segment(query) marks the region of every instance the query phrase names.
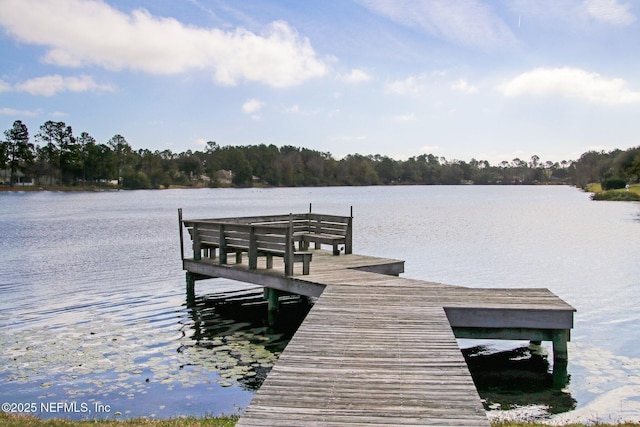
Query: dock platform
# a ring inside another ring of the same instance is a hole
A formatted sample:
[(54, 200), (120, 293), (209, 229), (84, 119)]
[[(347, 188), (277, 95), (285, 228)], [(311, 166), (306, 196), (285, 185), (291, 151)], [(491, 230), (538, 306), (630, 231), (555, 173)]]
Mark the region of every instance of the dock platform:
[(277, 296), (283, 292), (317, 297), (314, 305), (238, 422), (237, 426), (279, 426), (284, 425), (327, 426), (392, 425), (490, 426), (456, 338), (524, 339), (534, 341), (553, 341), (555, 370), (557, 364), (566, 370), (567, 347), (575, 309), (547, 289), (483, 289), (462, 287), (398, 277), (404, 270), (404, 261), (346, 253), (336, 256), (334, 250), (312, 249), (311, 271), (303, 271), (299, 264), (287, 276), (285, 260), (275, 260), (271, 265), (244, 261), (239, 257), (224, 264), (216, 257), (182, 258), (188, 278), (188, 291), (192, 292), (196, 279), (222, 277), (265, 286), (272, 310), (277, 308)]

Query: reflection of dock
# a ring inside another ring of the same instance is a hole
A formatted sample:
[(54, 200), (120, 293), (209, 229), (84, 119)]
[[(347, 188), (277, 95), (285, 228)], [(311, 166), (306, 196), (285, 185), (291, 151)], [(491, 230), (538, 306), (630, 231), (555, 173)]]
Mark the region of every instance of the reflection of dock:
[[(188, 276), (188, 290), (192, 293), (195, 279), (221, 277), (263, 285), (272, 311), (277, 310), (278, 296), (281, 291), (319, 297), (237, 425), (347, 425), (370, 424), (393, 425), (444, 425), (489, 426), (472, 379), (456, 341), (456, 337), (472, 338), (523, 339), (535, 341), (553, 341), (555, 367), (566, 368), (567, 344), (575, 310), (547, 289), (471, 289), (397, 277), (403, 270), (404, 261), (363, 256), (347, 253), (335, 257), (332, 251), (301, 249), (311, 253), (310, 269), (303, 274), (303, 265), (287, 268), (292, 274), (285, 275), (286, 256), (262, 263), (256, 260), (262, 253), (256, 246), (256, 238), (248, 234), (246, 249), (249, 259), (244, 264), (240, 253), (233, 260), (215, 253), (228, 246), (222, 233), (217, 241), (209, 243), (209, 257), (196, 254), (193, 259), (184, 259), (183, 264)], [(218, 228), (244, 231), (226, 220), (185, 221), (193, 238), (198, 239), (198, 223), (206, 228), (217, 222)], [(280, 216), (278, 227), (292, 227), (289, 232), (273, 231), (272, 239), (288, 235), (302, 244), (300, 227), (295, 233), (293, 217)], [(195, 251), (203, 251), (202, 245), (196, 241)]]

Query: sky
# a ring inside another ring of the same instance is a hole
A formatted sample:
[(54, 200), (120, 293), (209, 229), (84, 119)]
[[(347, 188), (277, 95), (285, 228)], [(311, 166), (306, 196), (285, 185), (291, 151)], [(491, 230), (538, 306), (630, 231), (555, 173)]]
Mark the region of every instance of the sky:
[(493, 164), (536, 155), (543, 161), (577, 160), (584, 151), (623, 149), (640, 146), (640, 1), (636, 0), (270, 0), (0, 0), (0, 132), (10, 128), (16, 119), (28, 126), (33, 143), (40, 126), (49, 120), (66, 122), (77, 136), (86, 131), (101, 144), (120, 133), (134, 149), (184, 151), (204, 150), (208, 140), (222, 145), (287, 144), (330, 153), (338, 159), (349, 154), (379, 154), (401, 160), (427, 153), (451, 160), (487, 160)]

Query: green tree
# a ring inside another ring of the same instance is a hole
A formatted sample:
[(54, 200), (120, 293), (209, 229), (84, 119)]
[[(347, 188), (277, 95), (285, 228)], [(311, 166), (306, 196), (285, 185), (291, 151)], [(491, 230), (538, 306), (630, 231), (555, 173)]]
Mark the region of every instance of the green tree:
[(229, 151), (229, 162), (230, 168), (233, 172), (232, 183), (238, 186), (252, 186), (252, 182), (253, 172), (250, 164), (243, 152), (240, 148), (235, 148)]
[(96, 142), (94, 138), (86, 132), (82, 132), (77, 141), (79, 147), (81, 164), (82, 166), (82, 180), (86, 182), (88, 181), (92, 182), (96, 180), (96, 175), (98, 156), (99, 151), (97, 149)]
[(40, 128), (40, 132), (35, 136), (37, 140), (44, 144), (39, 153), (50, 166), (49, 170), (53, 173), (53, 177), (63, 183), (68, 183), (73, 177), (73, 173), (78, 167), (79, 150), (77, 145), (73, 136), (72, 128), (63, 122), (46, 121)]
[(122, 185), (123, 179), (123, 168), (127, 164), (132, 151), (131, 147), (123, 136), (119, 134), (116, 134), (106, 143), (111, 149), (114, 155), (115, 161), (115, 166), (110, 176), (118, 180), (118, 186)]
[(203, 171), (203, 162), (199, 156), (195, 154), (190, 150), (179, 155), (177, 159), (179, 171), (183, 173), (188, 178), (191, 183), (198, 180)]
[(0, 168), (6, 168), (8, 160), (7, 145), (6, 141), (0, 141)]
[(10, 184), (14, 185), (17, 171), (24, 171), (34, 163), (34, 146), (29, 141), (29, 134), (27, 126), (23, 124), (21, 120), (16, 120), (13, 124), (12, 128), (4, 131), (5, 139), (2, 145), (5, 159), (5, 164), (8, 164), (10, 171)]
[(399, 181), (401, 177), (401, 174), (404, 174), (398, 164), (398, 162), (386, 156), (376, 155), (373, 158), (375, 162), (374, 167), (378, 176), (383, 184), (390, 184)]

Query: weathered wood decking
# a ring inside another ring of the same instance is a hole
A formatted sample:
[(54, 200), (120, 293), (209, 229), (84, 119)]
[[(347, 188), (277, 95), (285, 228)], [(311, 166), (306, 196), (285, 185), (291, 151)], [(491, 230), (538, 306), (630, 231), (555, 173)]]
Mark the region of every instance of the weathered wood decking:
[(318, 297), (317, 301), (240, 419), (238, 426), (320, 425), (324, 426), (393, 425), (489, 426), (488, 421), (472, 379), (456, 341), (456, 337), (545, 340), (554, 341), (555, 364), (566, 361), (566, 342), (573, 324), (573, 308), (546, 289), (473, 289), (397, 277), (403, 270), (403, 261), (350, 254), (335, 256), (330, 251), (313, 250), (312, 269), (307, 276), (296, 270), (292, 276), (284, 276), (284, 262), (267, 267), (259, 265), (249, 268), (244, 264), (222, 264), (210, 259), (183, 259), (183, 267), (193, 278), (224, 277), (262, 285), (277, 290)]

